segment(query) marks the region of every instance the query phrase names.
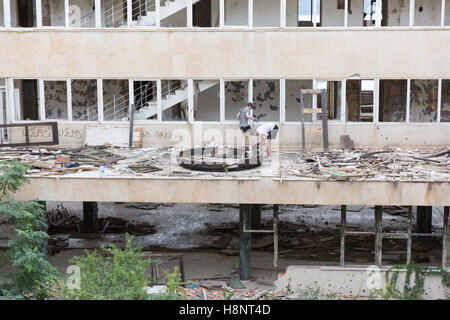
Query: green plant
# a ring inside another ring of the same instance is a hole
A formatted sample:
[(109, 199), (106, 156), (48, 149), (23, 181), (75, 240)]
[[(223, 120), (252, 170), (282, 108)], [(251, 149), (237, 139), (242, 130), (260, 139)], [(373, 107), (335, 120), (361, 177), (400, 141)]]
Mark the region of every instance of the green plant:
[(227, 300), (231, 300), (235, 293), (236, 292), (227, 292), (229, 291), (225, 288), (222, 288), (223, 292), (224, 299)]
[(45, 231), (47, 227), (45, 211), (41, 205), (34, 201), (27, 202), (14, 200), (13, 196), (22, 185), (28, 181), (24, 175), (30, 167), (15, 160), (16, 161), (0, 161), (0, 214), (5, 216), (7, 222), (14, 224), (17, 236), (8, 242), (8, 246), (7, 255), (12, 265), (13, 269), (11, 276), (14, 281), (14, 285), (8, 292), (14, 295), (22, 294), (30, 298), (34, 290), (39, 283), (46, 282), (56, 278), (58, 274), (57, 270), (49, 263), (41, 249), (48, 236)]
[(163, 271), (165, 272), (165, 276), (167, 280), (167, 292), (168, 296), (173, 297), (179, 294), (181, 288), (183, 284), (181, 277), (181, 274), (178, 267), (174, 267), (174, 272), (170, 274), (167, 270)]
[(127, 235), (126, 245), (123, 250), (114, 246), (101, 248), (105, 255), (98, 254), (96, 250), (91, 253), (87, 251), (85, 256), (75, 257), (69, 261), (80, 269), (80, 284), (79, 288), (70, 289), (67, 285), (63, 285), (63, 299), (80, 300), (134, 300), (147, 299), (146, 287), (151, 281), (148, 271), (151, 260), (147, 258), (140, 248), (131, 248), (131, 237)]

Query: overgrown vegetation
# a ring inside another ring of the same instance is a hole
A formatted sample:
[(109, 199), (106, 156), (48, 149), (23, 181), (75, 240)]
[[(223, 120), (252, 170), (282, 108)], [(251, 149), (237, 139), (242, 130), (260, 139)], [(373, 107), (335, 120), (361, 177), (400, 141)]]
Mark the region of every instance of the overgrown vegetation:
[[(386, 285), (384, 290), (378, 290), (377, 293), (383, 299), (415, 300), (419, 300), (423, 299), (423, 294), (425, 293), (424, 284), (426, 275), (440, 274), (443, 286), (449, 288), (450, 286), (450, 276), (448, 271), (444, 267), (437, 268), (416, 266), (418, 265), (411, 263), (404, 265), (399, 265), (389, 268), (385, 275)], [(406, 270), (405, 278), (405, 282), (402, 288), (399, 288), (398, 279), (400, 272)], [(414, 281), (412, 285), (411, 278), (414, 273)], [(447, 298), (449, 298), (447, 293), (445, 293)]]
[(12, 296), (16, 298), (19, 296), (25, 297), (32, 296), (39, 283), (49, 282), (55, 279), (58, 275), (57, 271), (47, 260), (45, 255), (42, 250), (43, 243), (49, 238), (45, 231), (47, 228), (46, 217), (44, 209), (37, 201), (30, 201), (26, 202), (13, 200), (13, 196), (22, 185), (29, 181), (23, 176), (30, 167), (17, 161), (0, 161), (0, 215), (4, 216), (7, 222), (13, 224), (17, 233), (16, 237), (8, 242), (8, 249), (6, 254), (12, 265), (13, 271), (10, 275), (14, 283), (8, 287), (3, 286), (2, 292), (4, 296)]
[[(79, 288), (70, 288), (66, 283), (63, 287), (62, 294), (62, 299), (79, 300), (140, 300), (147, 299), (146, 286), (151, 283), (151, 278), (148, 272), (151, 260), (147, 258), (140, 248), (131, 248), (131, 237), (127, 235), (126, 245), (123, 250), (114, 246), (101, 248), (102, 253), (98, 253), (97, 250), (90, 252), (86, 251), (86, 255), (72, 258), (69, 262), (79, 268)], [(70, 274), (69, 278), (77, 275), (75, 274)]]

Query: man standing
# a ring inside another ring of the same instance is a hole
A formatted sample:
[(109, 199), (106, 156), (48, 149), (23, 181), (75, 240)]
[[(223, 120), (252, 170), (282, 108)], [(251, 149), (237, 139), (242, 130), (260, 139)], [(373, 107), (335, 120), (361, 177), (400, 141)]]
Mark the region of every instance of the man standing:
[(267, 156), (270, 161), (271, 161), (271, 140), (276, 139), (277, 134), (279, 128), (276, 123), (266, 123), (257, 128), (257, 133), (264, 138), (264, 142), (267, 146)]
[(248, 123), (248, 119), (255, 120), (257, 120), (257, 118), (251, 116), (251, 112), (250, 111), (255, 108), (253, 103), (249, 102), (245, 107), (241, 108), (237, 115), (237, 119), (239, 119), (240, 123), (240, 128), (242, 132), (244, 135), (244, 145), (245, 149), (247, 147), (248, 137), (248, 132), (249, 134), (251, 128)]

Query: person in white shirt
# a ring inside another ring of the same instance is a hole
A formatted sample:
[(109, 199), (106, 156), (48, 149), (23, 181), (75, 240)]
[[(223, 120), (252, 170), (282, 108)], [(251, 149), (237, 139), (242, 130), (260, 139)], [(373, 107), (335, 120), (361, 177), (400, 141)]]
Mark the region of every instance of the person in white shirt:
[(279, 128), (276, 123), (267, 123), (260, 126), (256, 129), (257, 133), (264, 138), (264, 142), (267, 146), (267, 156), (270, 161), (271, 161), (271, 140), (276, 139), (277, 134)]

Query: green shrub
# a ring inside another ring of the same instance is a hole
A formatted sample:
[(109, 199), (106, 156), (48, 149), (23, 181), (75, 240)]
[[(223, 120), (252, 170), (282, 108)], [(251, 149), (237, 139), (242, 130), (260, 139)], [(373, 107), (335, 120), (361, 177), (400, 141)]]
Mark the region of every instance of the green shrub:
[(149, 266), (151, 262), (140, 249), (131, 247), (131, 237), (127, 236), (126, 246), (123, 250), (114, 246), (101, 248), (108, 256), (99, 255), (96, 249), (91, 253), (87, 251), (85, 256), (71, 258), (70, 262), (80, 268), (80, 288), (69, 289), (65, 284), (63, 292), (63, 298), (73, 300), (134, 300), (147, 299), (147, 295), (145, 287), (151, 282), (151, 278), (148, 274)]

